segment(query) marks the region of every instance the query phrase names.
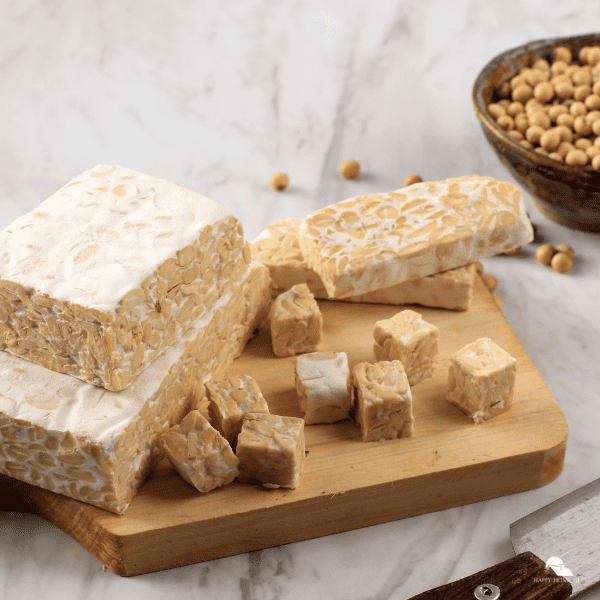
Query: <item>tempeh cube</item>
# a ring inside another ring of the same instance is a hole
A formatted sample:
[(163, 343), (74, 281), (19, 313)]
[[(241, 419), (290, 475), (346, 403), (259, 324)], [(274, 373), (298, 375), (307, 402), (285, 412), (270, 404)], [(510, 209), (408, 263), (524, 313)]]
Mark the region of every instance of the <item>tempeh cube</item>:
[(391, 360), (399, 360), (403, 364), (410, 385), (413, 386), (425, 379), (432, 376), (438, 357), (438, 341), (440, 333), (438, 328), (424, 320), (420, 314), (412, 310), (408, 309), (398, 313), (391, 318), (376, 322), (374, 329), (374, 351), (375, 359), (380, 361)]
[(0, 233), (0, 349), (58, 372), (65, 373), (113, 391), (123, 390), (198, 318), (238, 281), (250, 260), (250, 249), (245, 244), (241, 225), (228, 210), (213, 200), (164, 180), (114, 165), (99, 165), (75, 178), (29, 213), (18, 218)]
[(244, 420), (242, 430), (238, 438), (236, 454), (240, 461), (240, 481), (258, 480), (266, 487), (275, 487), (296, 488), (305, 462), (305, 448), (304, 425), (303, 419), (269, 414), (248, 414)]
[(322, 340), (323, 328), (322, 316), (318, 305), (306, 284), (299, 284), (277, 297), (273, 303), (270, 319), (272, 346), (275, 356), (279, 357), (292, 356), (300, 353), (315, 351)]
[(171, 428), (159, 437), (159, 443), (176, 471), (191, 485), (201, 492), (207, 492), (216, 488), (232, 482), (239, 473), (238, 465), (239, 461), (226, 439), (197, 411), (190, 411), (179, 424)]
[(295, 358), (295, 382), (299, 403), (306, 424), (327, 423), (332, 423), (349, 418), (352, 407), (351, 394), (351, 377), (346, 352), (328, 352), (303, 353)]
[(237, 438), (242, 428), (242, 423), (245, 416), (250, 413), (258, 413), (269, 414), (269, 409), (267, 403), (257, 383), (251, 376), (232, 376), (207, 382), (206, 387), (208, 397), (210, 402), (209, 411), (211, 424), (218, 430), (235, 450)]
[(480, 338), (474, 342), (467, 345), (451, 356), (448, 377), (448, 392), (447, 399), (472, 418), (477, 425), (509, 409), (513, 402), (517, 360), (489, 338)]
[(123, 513), (161, 453), (155, 451), (158, 436), (183, 418), (190, 408), (204, 396), (204, 385), (210, 377), (221, 378), (259, 323), (270, 301), (270, 277), (267, 268), (254, 262), (240, 278), (238, 285), (225, 293), (203, 316), (199, 317), (177, 342), (165, 350), (126, 390), (112, 392), (21, 359), (5, 352), (0, 352), (0, 473), (117, 513)]
[(414, 435), (414, 420), (412, 412), (412, 393), (401, 361), (393, 360), (374, 363), (361, 363), (355, 366), (352, 373), (352, 385), (353, 401), (356, 411), (356, 419), (361, 428), (363, 442), (376, 442), (403, 437), (410, 437)]
[(308, 266), (319, 274), (330, 298), (343, 298), (367, 293), (385, 287), (392, 281), (396, 284), (472, 263), (478, 260), (513, 249), (533, 240), (533, 232), (520, 191), (511, 183), (475, 175), (471, 177), (452, 178), (444, 181), (416, 183), (392, 192), (359, 196), (320, 208), (305, 218), (299, 229), (299, 245)]

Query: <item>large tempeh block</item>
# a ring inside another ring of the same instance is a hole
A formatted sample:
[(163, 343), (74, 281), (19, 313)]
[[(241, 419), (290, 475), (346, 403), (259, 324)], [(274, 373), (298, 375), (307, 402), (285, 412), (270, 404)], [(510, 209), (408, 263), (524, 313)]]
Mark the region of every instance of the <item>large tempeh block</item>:
[(321, 278), (330, 298), (342, 298), (370, 292), (386, 286), (389, 281), (399, 283), (472, 263), (480, 259), (510, 250), (532, 241), (533, 231), (519, 190), (513, 184), (475, 175), (437, 182), (417, 183), (393, 192), (360, 196), (321, 208), (307, 217), (300, 226), (299, 244), (308, 264)]
[(253, 263), (242, 276), (238, 285), (221, 296), (203, 316), (199, 317), (177, 342), (165, 350), (126, 390), (112, 392), (0, 351), (0, 472), (34, 485), (119, 513), (123, 513), (160, 454), (156, 449), (158, 436), (181, 420), (192, 404), (203, 396), (205, 383), (211, 377), (221, 377), (268, 312), (270, 301), (270, 277), (265, 266)]
[(100, 165), (78, 176), (29, 213), (20, 217), (0, 233), (0, 349), (58, 372), (68, 374), (113, 391), (124, 389), (239, 279), (250, 259), (249, 248), (245, 249), (242, 227), (227, 209), (210, 199), (169, 182), (122, 167)]
[[(387, 286), (370, 292), (338, 299), (349, 302), (390, 304), (395, 305), (412, 304), (456, 310), (467, 310), (470, 306), (473, 295), (475, 268), (470, 264), (420, 278), (397, 283), (392, 279), (381, 284)], [(324, 299), (328, 298), (328, 293), (319, 275), (309, 267), (300, 247), (298, 230), (302, 222), (298, 217), (284, 220), (277, 220), (267, 226), (250, 245), (253, 260), (263, 263), (270, 269), (275, 295), (283, 292), (300, 283), (305, 283), (316, 298)]]

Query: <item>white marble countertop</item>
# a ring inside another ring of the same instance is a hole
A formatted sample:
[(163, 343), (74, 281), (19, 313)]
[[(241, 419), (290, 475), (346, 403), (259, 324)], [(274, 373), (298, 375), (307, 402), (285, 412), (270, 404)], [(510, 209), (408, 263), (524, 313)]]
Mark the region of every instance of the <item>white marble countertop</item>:
[[(316, 208), (354, 195), (400, 188), (405, 175), (415, 171), (428, 181), (475, 173), (510, 179), (483, 137), (470, 103), (471, 86), (480, 68), (497, 53), (532, 39), (589, 32), (600, 24), (600, 4), (591, 1), (441, 0), (406, 0), (401, 2), (228, 0), (223, 2), (109, 0), (95, 3), (22, 1), (0, 2), (0, 229), (39, 203), (75, 175), (99, 163), (117, 163), (175, 181), (222, 202), (244, 223), (247, 239), (253, 239), (272, 219), (307, 215)], [(522, 257), (496, 257), (485, 261), (486, 269), (497, 277), (505, 314), (564, 413), (570, 428), (563, 474), (544, 488), (300, 543), (128, 579), (104, 570), (97, 560), (62, 531), (37, 517), (0, 512), (0, 599), (77, 599), (122, 598), (152, 600), (157, 598), (243, 600), (400, 600), (510, 558), (509, 523), (600, 476), (600, 311), (600, 237), (556, 225), (539, 214), (525, 196), (529, 211), (545, 241), (571, 244), (578, 254), (572, 271), (562, 276), (536, 263), (532, 244)], [(360, 161), (364, 169), (357, 180), (345, 181), (337, 175), (337, 166), (350, 156)], [(282, 194), (268, 187), (269, 176), (279, 170), (289, 173), (292, 185)]]

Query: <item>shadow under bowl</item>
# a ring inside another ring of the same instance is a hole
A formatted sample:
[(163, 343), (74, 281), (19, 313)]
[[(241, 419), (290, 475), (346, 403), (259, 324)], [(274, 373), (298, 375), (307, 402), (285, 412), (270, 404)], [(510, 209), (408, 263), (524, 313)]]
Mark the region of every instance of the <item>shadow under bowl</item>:
[(525, 67), (530, 67), (536, 59), (545, 59), (551, 62), (552, 49), (560, 45), (570, 49), (575, 58), (582, 47), (600, 45), (600, 34), (588, 34), (578, 36), (534, 41), (499, 54), (486, 65), (478, 76), (473, 86), (472, 95), (475, 111), (487, 139), (497, 153), (501, 162), (518, 182), (530, 193), (535, 205), (541, 213), (558, 223), (575, 229), (600, 232), (600, 170), (569, 165), (565, 162), (553, 159), (525, 147), (511, 137), (498, 125), (487, 110), (487, 105), (499, 99), (495, 92), (503, 83), (508, 81)]

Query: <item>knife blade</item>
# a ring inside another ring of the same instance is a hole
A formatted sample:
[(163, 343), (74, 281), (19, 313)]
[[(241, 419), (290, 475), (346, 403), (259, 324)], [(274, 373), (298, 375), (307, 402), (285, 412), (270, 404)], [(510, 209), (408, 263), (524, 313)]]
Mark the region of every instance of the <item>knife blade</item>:
[(510, 525), (510, 537), (516, 556), (508, 560), (456, 581), (414, 596), (411, 600), (446, 600), (474, 598), (482, 600), (560, 600), (577, 597), (600, 581), (600, 478), (578, 489), (518, 520)]

